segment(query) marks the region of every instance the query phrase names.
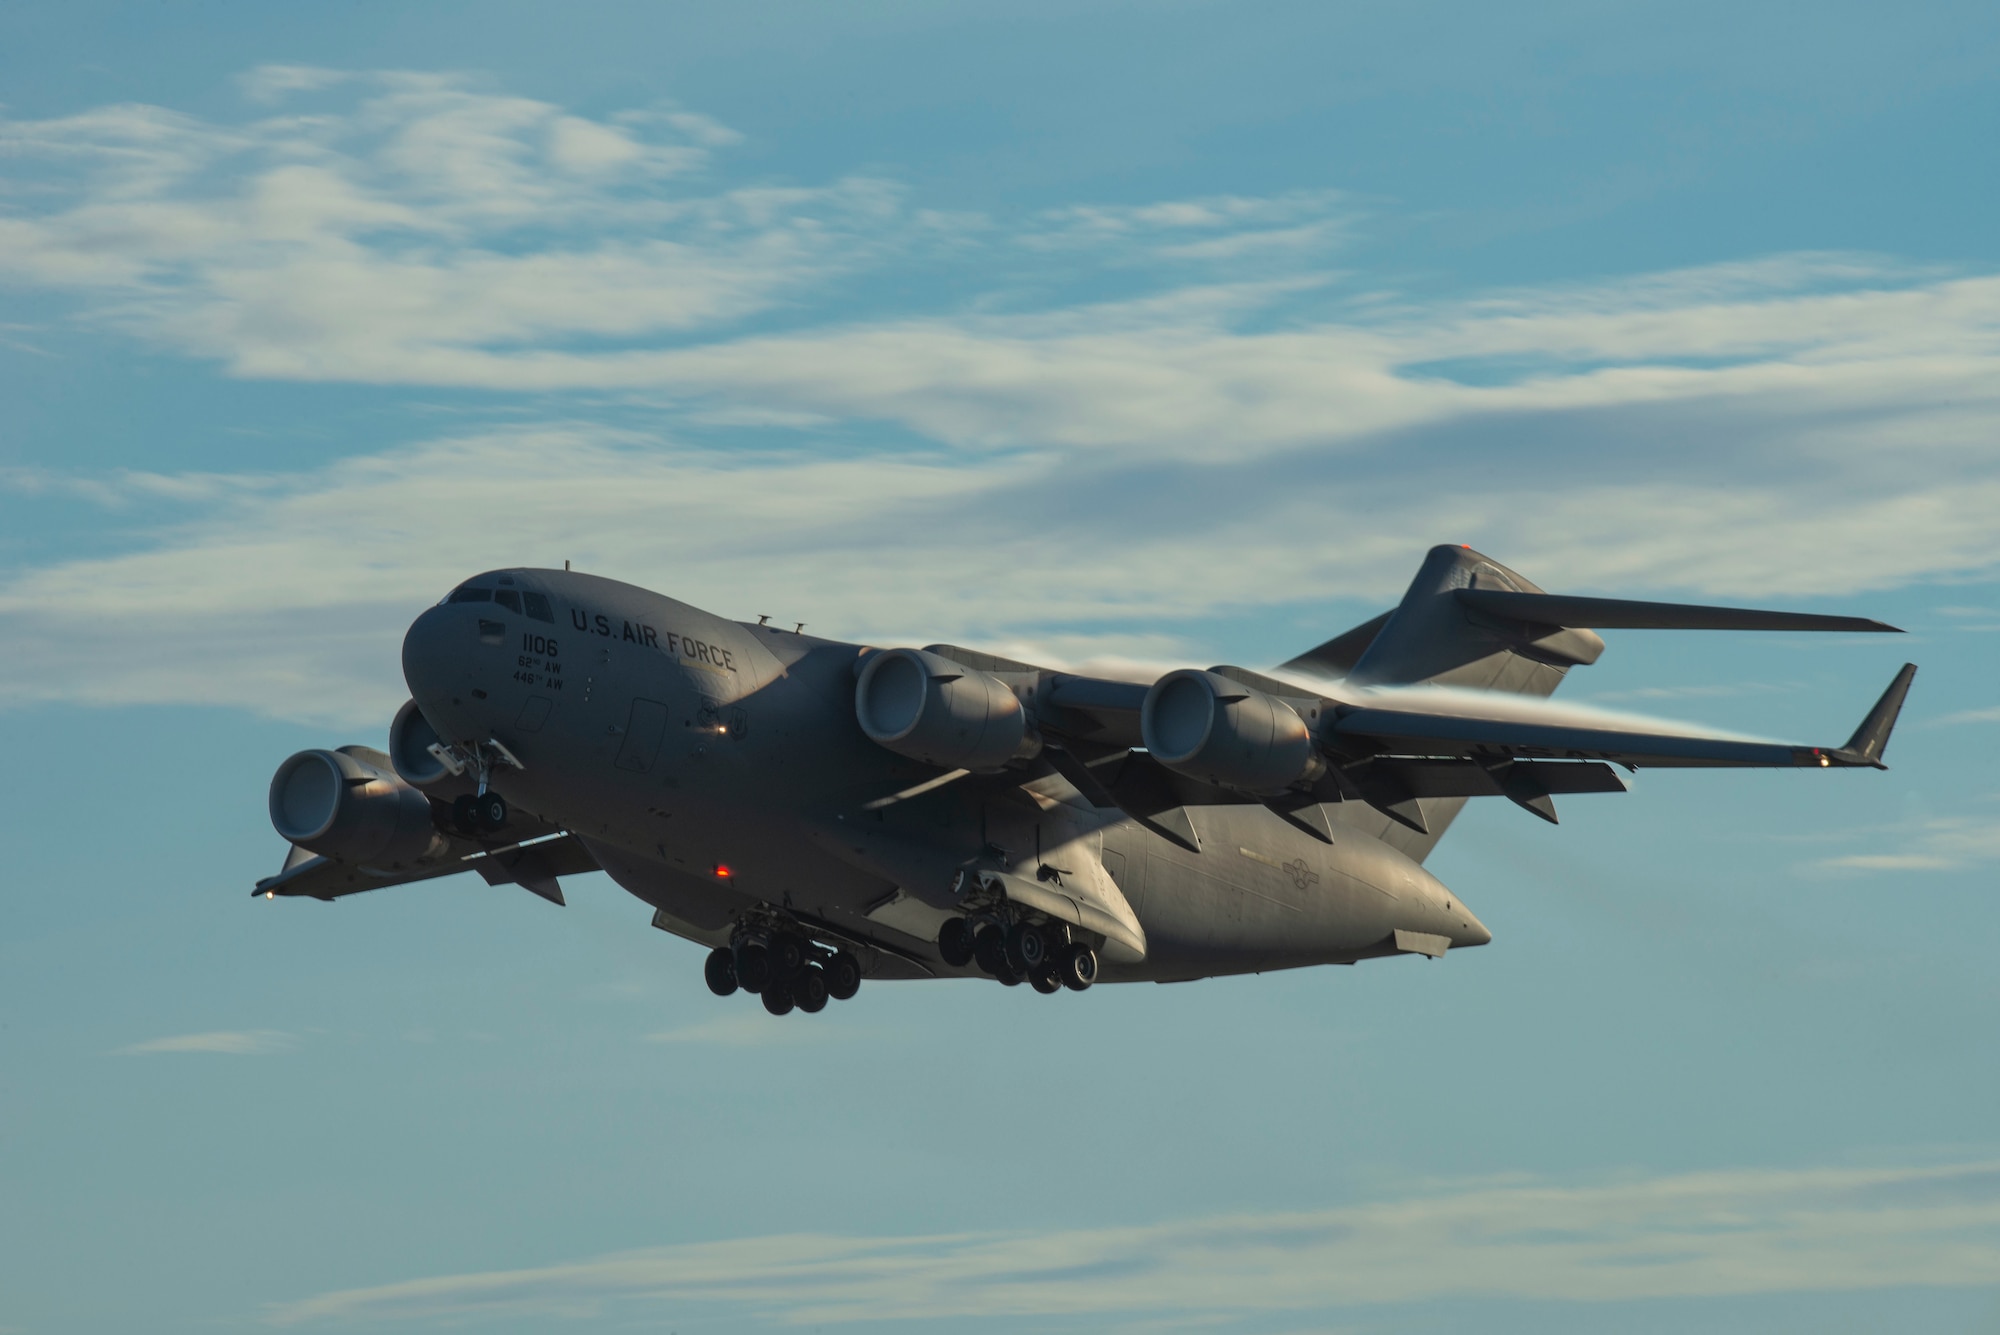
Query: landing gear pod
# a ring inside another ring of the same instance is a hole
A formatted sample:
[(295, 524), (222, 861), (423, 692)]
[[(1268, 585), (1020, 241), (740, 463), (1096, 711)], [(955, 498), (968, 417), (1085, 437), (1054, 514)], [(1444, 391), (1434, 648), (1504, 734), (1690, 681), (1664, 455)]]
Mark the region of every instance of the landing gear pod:
[(997, 770), (1013, 759), (1032, 756), (1039, 747), (1021, 703), (1001, 679), (925, 651), (903, 648), (873, 654), (861, 671), (856, 688), (856, 713), (864, 733), (885, 749), (944, 768), (983, 771)]
[(1140, 711), (1141, 732), (1148, 751), (1163, 766), (1222, 787), (1264, 796), (1276, 795), (1318, 776), (1325, 768), (1306, 722), (1286, 702), (1214, 673), (1183, 668), (1159, 679), (1147, 693)]
[(392, 772), (343, 751), (311, 750), (295, 754), (279, 767), (269, 787), (269, 811), (275, 831), (296, 846), (345, 862), (388, 868), (408, 866), (444, 852), (448, 846), (434, 824), (428, 799)]

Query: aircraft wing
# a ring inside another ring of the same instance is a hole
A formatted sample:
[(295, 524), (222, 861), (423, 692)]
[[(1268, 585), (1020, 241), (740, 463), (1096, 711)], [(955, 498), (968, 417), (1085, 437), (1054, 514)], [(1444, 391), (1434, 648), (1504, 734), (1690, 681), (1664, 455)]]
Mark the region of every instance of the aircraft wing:
[(1065, 674), (1057, 676), (1046, 698), (1046, 708), (1038, 712), (1037, 721), (1043, 728), (1085, 743), (1095, 755), (1143, 745), (1139, 723), (1140, 711), (1149, 689), (1147, 684)]
[(1916, 670), (1907, 663), (1844, 746), (1810, 747), (1728, 738), (1582, 726), (1515, 719), (1487, 719), (1413, 710), (1364, 707), (1341, 710), (1329, 730), (1332, 738), (1350, 739), (1378, 755), (1428, 757), (1465, 757), (1480, 761), (1541, 760), (1609, 761), (1629, 767), (1886, 767), (1880, 758)]
[[(492, 885), (515, 883), (561, 906), (564, 901), (557, 877), (600, 870), (594, 858), (574, 834), (565, 833), (498, 848), (473, 847), (472, 851), (431, 864), (397, 871), (379, 870), (331, 859), (295, 847), (279, 874), (259, 881), (252, 896), (277, 897), (311, 897), (327, 901), (370, 890), (417, 882), (474, 870)], [(463, 842), (454, 840), (454, 850)]]

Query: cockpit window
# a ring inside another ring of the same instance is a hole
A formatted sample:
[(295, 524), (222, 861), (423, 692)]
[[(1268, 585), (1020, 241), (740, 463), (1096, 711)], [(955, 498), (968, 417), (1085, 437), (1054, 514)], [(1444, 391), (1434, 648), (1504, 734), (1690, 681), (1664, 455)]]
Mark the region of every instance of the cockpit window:
[(491, 589), (468, 586), (463, 586), (453, 592), (448, 600), (453, 603), (487, 602), (492, 600), (493, 594)]
[(551, 605), (546, 596), (532, 591), (523, 591), (522, 596), (525, 606), (526, 615), (533, 619), (553, 624), (554, 618)]
[(494, 593), (494, 601), (512, 611), (518, 613), (522, 611), (520, 595), (512, 589), (501, 589)]

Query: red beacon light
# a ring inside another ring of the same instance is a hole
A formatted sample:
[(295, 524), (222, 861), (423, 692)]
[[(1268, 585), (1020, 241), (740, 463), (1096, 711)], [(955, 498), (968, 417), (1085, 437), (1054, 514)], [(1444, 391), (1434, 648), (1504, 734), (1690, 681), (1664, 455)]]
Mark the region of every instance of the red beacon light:
[(713, 874), (719, 879), (729, 879), (733, 874), (732, 870), (727, 864), (717, 863), (713, 869)]

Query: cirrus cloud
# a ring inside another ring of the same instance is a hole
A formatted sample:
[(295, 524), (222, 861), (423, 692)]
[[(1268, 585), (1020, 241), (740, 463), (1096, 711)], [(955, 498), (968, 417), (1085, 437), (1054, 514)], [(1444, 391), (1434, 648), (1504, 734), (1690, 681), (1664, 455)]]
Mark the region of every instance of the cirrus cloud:
[(408, 1325), (648, 1309), (745, 1315), (789, 1325), (924, 1321), (1214, 1315), (1217, 1320), (1453, 1297), (1586, 1302), (1931, 1286), (1991, 1287), (2000, 1271), (2000, 1165), (1976, 1162), (1914, 1168), (1834, 1168), (1700, 1173), (1581, 1183), (1522, 1181), (1442, 1187), (1393, 1199), (1314, 1211), (1216, 1216), (1157, 1224), (1022, 1232), (976, 1231), (921, 1237), (775, 1236), (659, 1247), (521, 1270), (439, 1276), (319, 1295), (270, 1308), (272, 1324)]
[(112, 554), (81, 553), (0, 574), (0, 604), (20, 663), (0, 701), (228, 702), (295, 718), (373, 720), (395, 705), (394, 641), (416, 609), (473, 569), (573, 560), (741, 617), (769, 612), (847, 637), (965, 640), (1070, 658), (1204, 655), (1202, 622), (1265, 609), (1298, 618), (1301, 646), (1341, 628), (1326, 604), (1392, 600), (1430, 542), (1470, 541), (1551, 587), (1774, 600), (1989, 576), (2000, 568), (2000, 277), (1854, 255), (1802, 254), (1425, 301), (1361, 285), (1350, 264), (1369, 220), (1338, 192), (1063, 206), (1006, 220), (924, 207), (914, 185), (857, 177), (804, 185), (727, 178), (733, 132), (691, 110), (649, 107), (594, 118), (452, 75), (281, 69), (251, 75), (256, 113), (226, 124), (136, 105), (0, 126), (16, 187), (0, 223), (0, 271), (14, 282), (70, 292), (82, 318), (254, 377), (457, 389), (527, 425), (434, 432), (294, 470), (83, 472), (43, 466), (0, 473), (0, 494), (88, 496), (123, 526)]

